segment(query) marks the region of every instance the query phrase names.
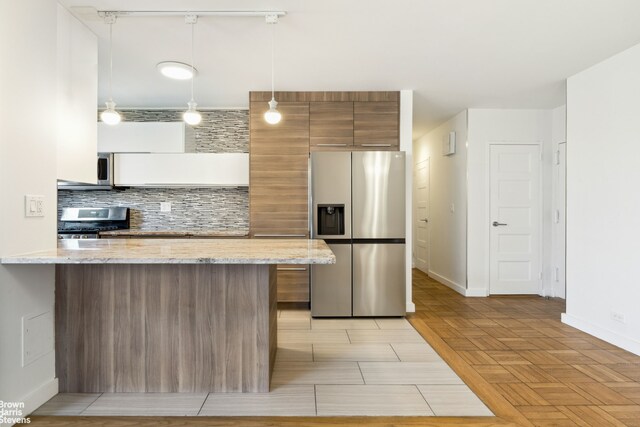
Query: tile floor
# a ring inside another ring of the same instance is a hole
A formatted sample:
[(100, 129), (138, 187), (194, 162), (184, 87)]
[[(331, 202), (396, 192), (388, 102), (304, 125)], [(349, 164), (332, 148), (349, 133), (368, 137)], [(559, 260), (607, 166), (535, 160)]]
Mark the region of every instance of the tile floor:
[(491, 412), (411, 326), (405, 319), (311, 319), (309, 311), (283, 310), (278, 313), (278, 352), (272, 380), (272, 391), (268, 393), (147, 393), (59, 394), (37, 410), (34, 415), (108, 415), (213, 416), (395, 416), (492, 416)]

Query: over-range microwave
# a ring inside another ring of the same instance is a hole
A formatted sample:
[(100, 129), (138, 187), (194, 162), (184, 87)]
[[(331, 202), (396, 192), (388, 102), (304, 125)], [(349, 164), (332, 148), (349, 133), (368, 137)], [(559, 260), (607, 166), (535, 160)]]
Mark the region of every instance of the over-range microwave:
[(97, 158), (97, 184), (58, 180), (58, 190), (109, 190), (113, 188), (113, 153), (98, 153)]

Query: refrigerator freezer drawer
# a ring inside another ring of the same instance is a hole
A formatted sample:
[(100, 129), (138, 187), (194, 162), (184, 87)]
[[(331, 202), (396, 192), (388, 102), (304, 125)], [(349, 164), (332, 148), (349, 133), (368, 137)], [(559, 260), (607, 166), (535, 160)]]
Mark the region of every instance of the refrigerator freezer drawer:
[(406, 312), (405, 257), (405, 244), (374, 243), (370, 244), (353, 244), (353, 316), (404, 316)]
[(345, 244), (330, 244), (328, 245), (334, 253), (336, 257), (336, 264), (328, 265), (311, 265), (311, 314), (315, 317), (350, 317), (352, 314), (352, 289), (351, 285), (352, 281), (352, 246), (349, 242)]

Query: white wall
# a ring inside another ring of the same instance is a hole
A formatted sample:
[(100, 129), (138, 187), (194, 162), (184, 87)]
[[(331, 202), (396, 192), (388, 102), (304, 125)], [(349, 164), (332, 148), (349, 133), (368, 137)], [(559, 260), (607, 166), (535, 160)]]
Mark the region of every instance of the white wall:
[(406, 210), (406, 222), (405, 229), (406, 243), (405, 247), (406, 261), (406, 308), (407, 312), (415, 312), (415, 305), (412, 301), (412, 246), (413, 242), (412, 235), (413, 199), (412, 200), (413, 176), (413, 171), (411, 166), (413, 165), (413, 149), (412, 140), (413, 118), (413, 90), (402, 90), (400, 101), (400, 150), (406, 152), (406, 180), (405, 184)]
[[(3, 65), (0, 69), (0, 256), (52, 248), (56, 245), (56, 54), (56, 1), (21, 0), (17, 1), (4, 1), (0, 3), (0, 57)], [(0, 266), (0, 401), (25, 401), (27, 413), (43, 403), (58, 391), (54, 368), (54, 356), (53, 351), (25, 367), (21, 367), (21, 316), (54, 310), (54, 268), (50, 266)], [(24, 213), (24, 194), (44, 195), (46, 215), (42, 218), (25, 218)]]
[[(469, 109), (468, 114), (468, 163), (467, 167), (468, 195), (468, 244), (467, 248), (468, 266), (468, 277), (467, 296), (483, 296), (489, 294), (489, 237), (490, 227), (489, 184), (489, 150), (492, 143), (526, 144), (539, 143), (543, 157), (543, 164), (541, 172), (542, 180), (543, 217), (542, 236), (543, 283), (548, 283), (551, 278), (550, 262), (551, 258), (551, 119), (551, 110), (511, 110), (489, 109)], [(549, 285), (541, 285), (541, 295)]]
[[(467, 268), (466, 248), (467, 194), (466, 174), (467, 160), (467, 111), (463, 111), (437, 128), (414, 142), (414, 166), (428, 158), (430, 166), (429, 229), (429, 276), (453, 288), (462, 294), (466, 294)], [(449, 156), (443, 156), (442, 151), (443, 138), (452, 131), (456, 131), (456, 154)]]
[[(640, 284), (640, 192), (638, 188), (640, 181), (640, 105), (638, 98), (640, 91), (640, 44), (629, 49), (568, 79), (567, 94), (567, 305), (564, 322), (635, 353), (640, 355)], [(614, 321), (614, 312), (624, 316), (624, 322)]]

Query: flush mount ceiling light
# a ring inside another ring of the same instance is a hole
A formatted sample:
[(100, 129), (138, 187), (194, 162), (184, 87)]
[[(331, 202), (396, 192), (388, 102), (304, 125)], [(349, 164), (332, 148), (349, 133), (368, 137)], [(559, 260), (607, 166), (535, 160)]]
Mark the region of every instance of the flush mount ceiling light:
[(113, 48), (112, 33), (113, 25), (116, 21), (116, 16), (112, 14), (107, 14), (105, 17), (105, 23), (109, 25), (109, 68), (110, 66), (109, 75), (109, 98), (106, 102), (106, 110), (103, 111), (100, 116), (103, 122), (110, 125), (117, 125), (121, 120), (121, 116), (115, 109), (116, 105), (112, 98), (113, 63)]
[(173, 79), (180, 80), (188, 80), (197, 75), (197, 70), (191, 65), (185, 63), (174, 61), (165, 61), (157, 64), (157, 68), (160, 73), (166, 77)]
[(274, 71), (275, 43), (274, 28), (278, 21), (278, 14), (265, 15), (265, 22), (271, 26), (271, 75), (272, 79), (271, 83), (272, 93), (272, 99), (268, 104), (270, 109), (264, 114), (264, 118), (267, 123), (274, 125), (280, 122), (282, 117), (281, 113), (277, 109), (277, 102), (274, 95), (274, 80), (275, 82)]
[(197, 15), (187, 15), (184, 22), (191, 25), (191, 67), (192, 75), (194, 76), (191, 80), (191, 99), (188, 103), (188, 109), (183, 115), (184, 121), (190, 125), (194, 126), (200, 123), (202, 118), (200, 113), (196, 109), (197, 104), (194, 100), (194, 82), (195, 78), (194, 58), (194, 26), (197, 22)]

